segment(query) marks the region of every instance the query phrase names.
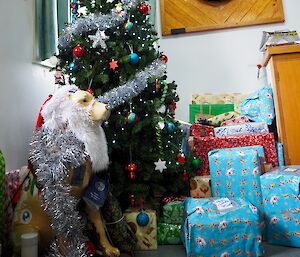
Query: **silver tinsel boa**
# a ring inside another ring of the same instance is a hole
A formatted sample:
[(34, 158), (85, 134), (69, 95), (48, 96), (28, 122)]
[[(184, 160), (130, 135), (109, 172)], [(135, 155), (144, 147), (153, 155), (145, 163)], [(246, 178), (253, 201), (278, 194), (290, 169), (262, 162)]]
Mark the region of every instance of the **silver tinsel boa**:
[(142, 71), (138, 72), (135, 79), (127, 82), (126, 83), (107, 92), (103, 95), (98, 97), (97, 100), (100, 102), (108, 104), (110, 108), (114, 108), (127, 102), (132, 98), (136, 96), (142, 92), (146, 87), (148, 78), (153, 77), (162, 77), (166, 70), (166, 64), (159, 59), (154, 61)]
[(42, 207), (50, 217), (52, 227), (55, 231), (57, 237), (50, 247), (51, 251), (49, 256), (61, 256), (59, 250), (59, 238), (65, 240), (65, 257), (83, 257), (88, 256), (85, 245), (86, 239), (83, 234), (84, 222), (76, 209), (78, 200), (70, 194), (70, 186), (67, 181), (69, 168), (75, 168), (85, 163), (89, 155), (86, 153), (84, 143), (78, 140), (73, 133), (68, 131), (50, 130), (42, 128), (35, 132), (31, 144), (31, 148), (29, 154), (29, 158), (34, 168), (38, 186), (41, 190)]
[(105, 15), (100, 13), (98, 14), (90, 14), (82, 18), (78, 18), (75, 23), (68, 26), (64, 31), (63, 35), (59, 39), (59, 43), (58, 41), (60, 47), (65, 48), (69, 46), (75, 36), (77, 36), (89, 31), (97, 29), (101, 30), (105, 30), (109, 28), (115, 27), (125, 22), (127, 18), (127, 12), (132, 8), (136, 6), (138, 1), (136, 0), (121, 0), (123, 11), (119, 13), (116, 10), (116, 8), (113, 8), (110, 14)]

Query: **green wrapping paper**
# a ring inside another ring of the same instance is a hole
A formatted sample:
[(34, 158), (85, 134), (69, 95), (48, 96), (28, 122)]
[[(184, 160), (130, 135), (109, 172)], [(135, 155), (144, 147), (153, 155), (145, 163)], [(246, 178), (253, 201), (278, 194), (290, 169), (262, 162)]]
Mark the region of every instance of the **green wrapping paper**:
[(163, 220), (165, 223), (174, 224), (182, 224), (183, 220), (184, 220), (183, 203), (182, 201), (173, 201), (175, 202), (171, 202), (163, 206)]
[(234, 104), (190, 104), (189, 107), (189, 121), (190, 123), (194, 123), (198, 118), (197, 114), (207, 114), (213, 116), (214, 116), (229, 112), (234, 111)]
[(5, 187), (4, 189), (5, 183), (5, 163), (3, 155), (1, 149), (0, 151), (0, 242), (3, 242), (4, 237), (3, 239), (4, 221), (4, 210), (5, 192)]
[(180, 231), (181, 225), (177, 224), (159, 223), (158, 222), (157, 233), (157, 240), (159, 245), (171, 245), (182, 244), (180, 237)]

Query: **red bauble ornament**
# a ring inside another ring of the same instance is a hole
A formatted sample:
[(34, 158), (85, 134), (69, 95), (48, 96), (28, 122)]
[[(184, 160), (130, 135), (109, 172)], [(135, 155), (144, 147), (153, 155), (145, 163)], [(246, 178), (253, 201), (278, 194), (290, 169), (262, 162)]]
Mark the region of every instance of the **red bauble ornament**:
[(185, 162), (185, 156), (181, 153), (180, 152), (177, 156), (177, 162), (181, 163), (182, 164), (186, 163)]
[(131, 180), (135, 180), (136, 179), (136, 175), (135, 172), (131, 171), (130, 172), (128, 175), (128, 178)]
[(87, 241), (86, 244), (87, 250), (89, 255), (91, 256), (95, 256), (96, 254), (96, 250), (97, 250), (95, 245), (90, 241)]
[(84, 56), (85, 52), (85, 50), (83, 46), (79, 45), (78, 45), (74, 47), (73, 50), (73, 54), (74, 56), (79, 58)]
[(174, 111), (177, 107), (176, 102), (172, 102), (170, 105), (170, 106)]
[(94, 91), (90, 88), (89, 87), (86, 91), (91, 94), (94, 95)]
[(188, 182), (189, 177), (187, 171), (184, 171), (183, 176), (183, 178), (184, 182)]
[(143, 15), (147, 15), (150, 14), (151, 9), (151, 5), (148, 3), (142, 3), (139, 8), (139, 10)]
[(168, 61), (168, 57), (167, 56), (163, 54), (163, 55), (160, 56), (160, 60), (164, 62), (165, 63), (169, 62)]
[(127, 170), (131, 172), (136, 172), (137, 170), (137, 168), (136, 163), (135, 165), (132, 161), (129, 165), (128, 163)]

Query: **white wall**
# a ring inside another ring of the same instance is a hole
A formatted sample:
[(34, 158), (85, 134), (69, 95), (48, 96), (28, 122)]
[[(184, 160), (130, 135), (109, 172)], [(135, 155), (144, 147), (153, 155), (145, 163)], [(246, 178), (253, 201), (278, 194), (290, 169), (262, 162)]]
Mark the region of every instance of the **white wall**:
[[(300, 0), (283, 0), (285, 16), (285, 23), (280, 23), (269, 25), (261, 25), (231, 29), (213, 31), (209, 32), (189, 33), (173, 36), (162, 37), (159, 43), (162, 49), (169, 58), (168, 67), (168, 78), (170, 81), (175, 80), (178, 85), (178, 93), (181, 99), (178, 105), (176, 115), (178, 119), (188, 121), (188, 106), (191, 102), (191, 97), (192, 93), (207, 92), (251, 92), (259, 88), (260, 83), (256, 80), (257, 72), (257, 64), (261, 63), (262, 58), (262, 54), (259, 50), (259, 46), (261, 39), (263, 30), (269, 31), (287, 28), (291, 30), (297, 30), (300, 34), (300, 20), (299, 16), (300, 4)], [(157, 18), (159, 30), (160, 30), (160, 25), (159, 4), (157, 4)]]
[[(283, 0), (286, 19), (285, 24), (265, 25), (200, 33), (188, 34), (165, 37), (160, 40), (160, 45), (169, 58), (168, 69), (169, 80), (174, 80), (179, 84), (178, 91), (181, 99), (178, 105), (177, 114), (178, 119), (188, 120), (188, 105), (191, 100), (191, 94), (198, 92), (247, 92), (255, 90), (258, 86), (256, 79), (256, 64), (260, 63), (262, 55), (258, 50), (261, 37), (261, 31), (288, 28), (300, 31), (300, 22), (299, 18), (300, 0)], [(53, 76), (45, 69), (32, 63), (33, 35), (33, 0), (7, 0), (1, 5), (0, 14), (0, 84), (1, 88), (0, 99), (0, 148), (5, 154), (8, 170), (26, 164), (29, 145), (36, 117), (41, 104), (53, 89)], [(158, 11), (157, 20), (161, 16)]]
[(52, 89), (53, 81), (52, 76), (48, 71), (40, 66), (32, 64), (33, 34), (33, 0), (7, 0), (1, 4), (0, 13), (0, 116), (0, 148), (4, 153), (6, 160), (7, 169), (16, 168), (21, 166), (27, 163), (28, 148), (35, 122), (40, 106)]

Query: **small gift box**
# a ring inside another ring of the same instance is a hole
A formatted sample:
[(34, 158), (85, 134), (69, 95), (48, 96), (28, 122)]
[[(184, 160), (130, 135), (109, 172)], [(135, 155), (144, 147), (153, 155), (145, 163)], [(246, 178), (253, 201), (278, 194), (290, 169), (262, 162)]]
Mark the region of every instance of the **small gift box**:
[[(156, 212), (153, 210), (148, 209), (144, 211), (143, 211), (136, 209), (127, 209), (124, 213), (125, 219), (131, 229), (136, 236), (138, 241), (137, 244), (137, 249), (140, 250), (152, 250), (157, 249), (157, 229)], [(145, 217), (147, 214), (148, 218)]]
[(244, 123), (235, 125), (225, 126), (214, 128), (215, 135), (216, 137), (231, 136), (236, 136), (250, 134), (260, 134), (269, 133), (268, 125), (264, 122), (246, 122), (248, 123)]
[(242, 102), (249, 94), (243, 93), (217, 93), (219, 94), (211, 93), (200, 93), (196, 94), (192, 94), (192, 104), (234, 104), (234, 106), (235, 110), (239, 110), (240, 105)]
[(191, 104), (189, 105), (190, 121), (188, 122), (192, 123), (201, 118), (205, 118), (205, 119), (224, 113), (229, 112), (234, 110), (234, 105), (232, 104)]
[(250, 147), (245, 147), (222, 149), (210, 151), (208, 154), (211, 178), (212, 190), (212, 195), (220, 197), (240, 197), (245, 199), (261, 210), (262, 210), (262, 196), (260, 183), (261, 167), (260, 159), (264, 159), (265, 156), (263, 146), (252, 146)]
[(172, 245), (181, 244), (180, 232), (181, 224), (176, 224), (162, 223), (158, 223), (157, 232), (157, 240), (159, 245)]
[(242, 103), (240, 109), (240, 113), (243, 115), (247, 116), (250, 120), (258, 122), (265, 122), (269, 125), (271, 125), (273, 120), (275, 116), (275, 112), (273, 98), (273, 93), (271, 88), (267, 87), (263, 87), (263, 88), (259, 90), (253, 94), (247, 97)]
[(207, 119), (207, 122), (212, 125), (215, 126), (220, 126), (223, 122), (234, 118), (239, 116), (239, 114), (233, 111), (229, 112), (214, 116), (214, 117)]
[(184, 205), (184, 209), (186, 214), (186, 218), (181, 230), (181, 236), (185, 246), (187, 256), (195, 257), (200, 256), (218, 256), (222, 257), (235, 256), (263, 256), (262, 237), (260, 229), (260, 222), (257, 208), (248, 202), (240, 198), (231, 199), (225, 198), (196, 199), (194, 198), (186, 198)]
[(207, 198), (211, 197), (211, 180), (210, 176), (196, 176), (190, 180), (190, 196), (196, 198)]
[(299, 195), (300, 173), (300, 166), (284, 166), (275, 168), (261, 176), (261, 184), (266, 220), (266, 234), (268, 243), (291, 246), (296, 247), (300, 247), (300, 200)]
[(184, 216), (183, 215), (183, 201), (175, 201), (167, 203), (163, 207), (163, 220), (165, 223), (176, 224), (181, 224), (183, 221)]

